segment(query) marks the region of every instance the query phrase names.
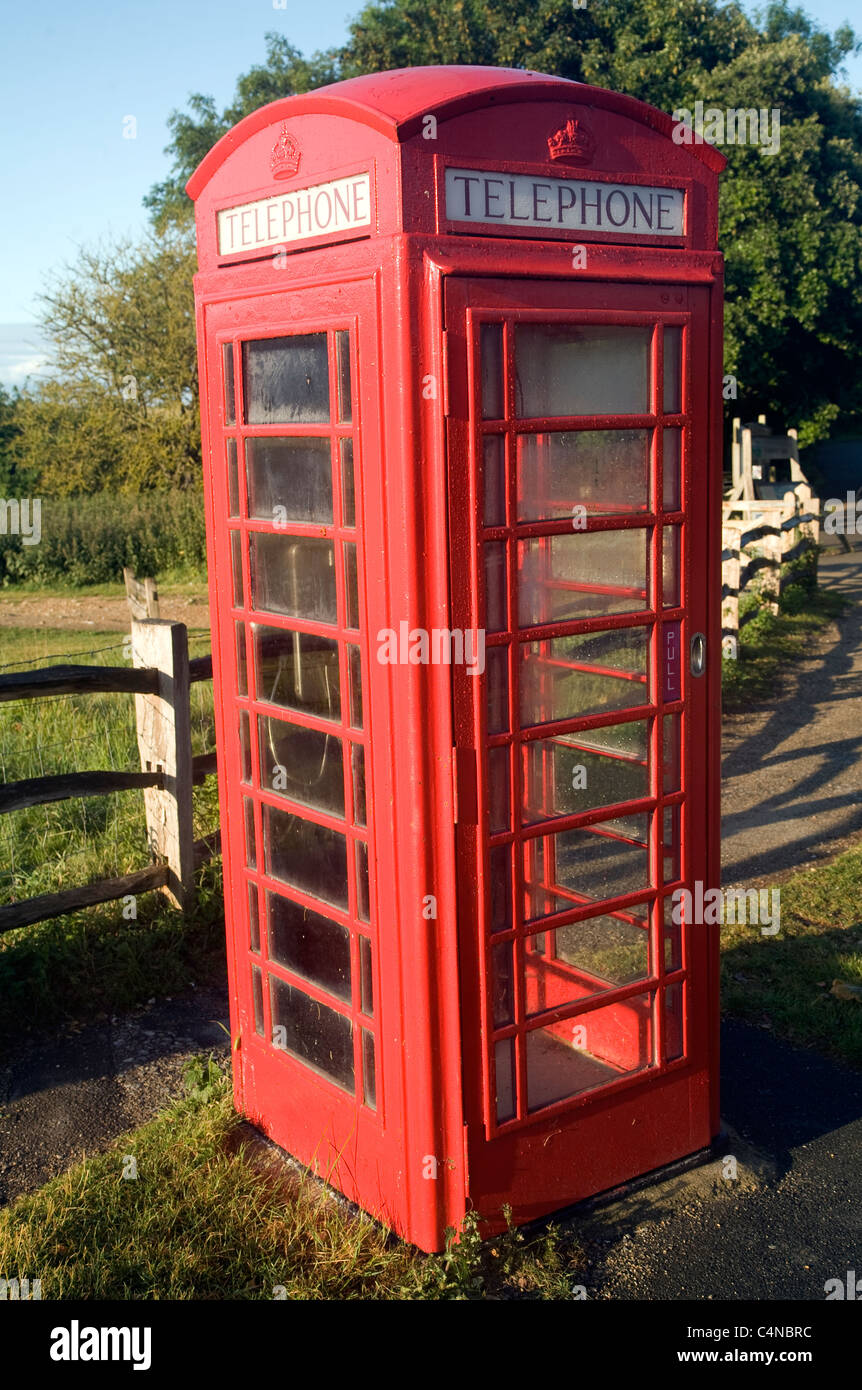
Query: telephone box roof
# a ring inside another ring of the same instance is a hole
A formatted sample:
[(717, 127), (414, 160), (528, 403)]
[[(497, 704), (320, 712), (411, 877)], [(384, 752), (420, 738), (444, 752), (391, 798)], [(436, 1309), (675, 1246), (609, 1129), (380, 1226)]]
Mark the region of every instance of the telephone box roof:
[[(675, 125), (670, 116), (651, 105), (610, 90), (528, 70), (476, 65), (442, 65), (405, 68), (365, 75), (318, 88), (308, 93), (278, 99), (249, 114), (226, 133), (206, 155), (185, 186), (190, 197), (196, 200), (220, 165), (255, 132), (276, 122), (307, 114), (335, 115), (364, 124), (398, 143), (414, 135), (429, 112), (442, 120), (480, 107), (530, 101), (569, 101), (625, 115), (669, 138)], [(722, 154), (707, 143), (691, 144), (686, 149), (710, 168), (720, 172), (727, 162)]]

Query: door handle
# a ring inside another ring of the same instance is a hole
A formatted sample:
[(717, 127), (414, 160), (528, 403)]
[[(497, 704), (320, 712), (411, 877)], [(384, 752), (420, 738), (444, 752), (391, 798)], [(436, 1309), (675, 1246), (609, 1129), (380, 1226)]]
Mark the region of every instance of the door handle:
[(690, 642), (690, 671), (693, 676), (698, 677), (703, 675), (706, 663), (706, 639), (704, 634), (698, 632), (693, 635)]

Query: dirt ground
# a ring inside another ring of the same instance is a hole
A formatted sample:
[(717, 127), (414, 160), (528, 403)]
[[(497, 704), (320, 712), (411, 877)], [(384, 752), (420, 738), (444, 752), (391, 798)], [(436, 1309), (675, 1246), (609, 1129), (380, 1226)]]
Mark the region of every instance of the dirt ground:
[[(93, 596), (60, 596), (47, 595), (0, 596), (0, 627), (83, 630), (90, 626), (95, 631), (128, 631), (131, 615), (125, 597)], [(204, 599), (167, 593), (160, 597), (160, 617), (170, 620), (183, 622), (191, 629), (209, 628), (209, 606)]]

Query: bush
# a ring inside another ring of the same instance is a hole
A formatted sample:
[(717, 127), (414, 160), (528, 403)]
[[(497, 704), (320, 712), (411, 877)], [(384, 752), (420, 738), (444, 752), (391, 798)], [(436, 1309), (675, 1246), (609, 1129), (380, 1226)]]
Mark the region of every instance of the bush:
[(155, 575), (168, 571), (193, 573), (205, 570), (205, 528), (202, 492), (178, 490), (137, 494), (104, 493), (91, 495), (47, 498), (42, 500), (41, 541), (36, 545), (25, 545), (19, 536), (0, 535), (0, 586), (22, 583), (49, 585), (60, 581), (77, 585), (118, 582), (126, 565), (140, 574)]

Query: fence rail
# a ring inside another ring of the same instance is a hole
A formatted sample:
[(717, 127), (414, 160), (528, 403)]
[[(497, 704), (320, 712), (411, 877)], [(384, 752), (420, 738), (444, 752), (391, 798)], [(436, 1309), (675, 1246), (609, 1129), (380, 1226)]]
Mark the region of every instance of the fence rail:
[(781, 572), (782, 567), (818, 545), (820, 528), (819, 499), (814, 498), (807, 484), (798, 484), (794, 490), (789, 490), (781, 501), (769, 500), (732, 499), (724, 503), (722, 533), (722, 644), (736, 643), (740, 629), (755, 615), (756, 610), (740, 616), (740, 599), (747, 589), (754, 593), (753, 582), (759, 575), (758, 590), (771, 610), (777, 613), (779, 598), (786, 581)]
[(194, 842), (192, 830), (192, 788), (216, 771), (216, 753), (191, 755), (190, 685), (212, 678), (212, 656), (189, 659), (186, 625), (154, 618), (132, 619), (133, 668), (61, 665), (0, 676), (0, 703), (72, 694), (123, 693), (134, 695), (141, 771), (88, 771), (30, 778), (0, 785), (0, 814), (77, 797), (99, 796), (127, 790), (144, 790), (149, 848), (156, 863), (133, 873), (0, 906), (0, 933), (95, 904), (154, 889), (162, 890), (177, 907), (185, 907), (191, 894), (195, 867), (220, 849), (220, 833)]

